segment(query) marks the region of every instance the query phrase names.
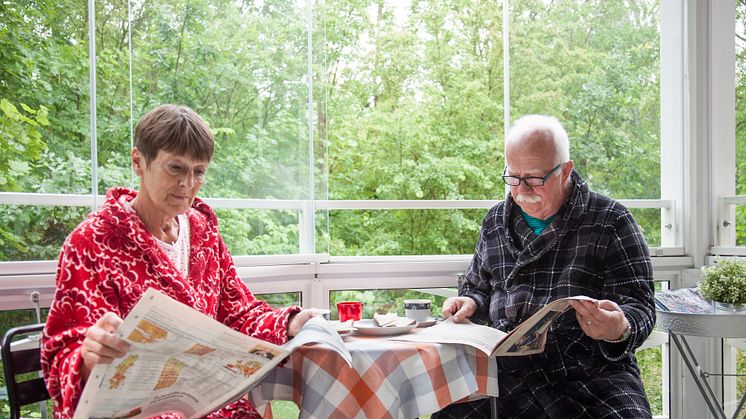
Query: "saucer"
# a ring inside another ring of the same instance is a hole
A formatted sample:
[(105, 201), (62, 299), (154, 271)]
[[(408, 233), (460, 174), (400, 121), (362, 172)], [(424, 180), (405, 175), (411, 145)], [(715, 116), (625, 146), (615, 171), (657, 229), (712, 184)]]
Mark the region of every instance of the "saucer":
[(361, 334), (379, 336), (388, 336), (401, 334), (409, 332), (418, 325), (414, 322), (408, 325), (383, 327), (378, 326), (373, 319), (363, 319), (365, 320), (356, 321), (354, 326), (358, 333)]
[(346, 334), (356, 330), (355, 325), (354, 327), (352, 321), (341, 322), (338, 320), (330, 320), (329, 322), (332, 327), (336, 330), (338, 334)]

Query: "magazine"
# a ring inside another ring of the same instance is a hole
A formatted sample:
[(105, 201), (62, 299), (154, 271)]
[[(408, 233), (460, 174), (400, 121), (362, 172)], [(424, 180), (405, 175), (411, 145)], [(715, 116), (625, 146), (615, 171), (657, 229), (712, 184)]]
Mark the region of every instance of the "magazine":
[(415, 333), (394, 338), (392, 340), (423, 342), (452, 343), (470, 345), (480, 350), (489, 356), (524, 356), (543, 352), (546, 341), (547, 333), (552, 322), (571, 307), (570, 300), (579, 300), (596, 301), (595, 299), (585, 296), (573, 296), (552, 301), (519, 325), (512, 331), (507, 333), (491, 327), (476, 324), (467, 320), (456, 324), (451, 317), (433, 326)]
[(679, 288), (681, 289), (658, 291), (655, 294), (655, 302), (657, 309), (662, 311), (684, 313), (706, 314), (713, 313), (713, 303), (701, 296), (697, 288)]
[(318, 343), (335, 351), (351, 365), (351, 356), (340, 337), (322, 317), (314, 317), (306, 323), (299, 334), (281, 347), (243, 334), (153, 289), (149, 289), (127, 316), (115, 335), (131, 344), (127, 355), (109, 364), (97, 364), (92, 370), (73, 418), (144, 418), (168, 412), (177, 412), (187, 419), (201, 417), (243, 396), (273, 368), (299, 346), (309, 343)]

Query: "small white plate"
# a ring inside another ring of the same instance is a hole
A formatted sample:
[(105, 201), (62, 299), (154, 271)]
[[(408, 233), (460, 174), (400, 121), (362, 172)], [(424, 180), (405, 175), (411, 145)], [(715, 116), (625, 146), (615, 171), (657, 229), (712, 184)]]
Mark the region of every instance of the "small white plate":
[(439, 320), (439, 319), (431, 317), (426, 320), (422, 322), (419, 322), (417, 325), (418, 328), (423, 328), (432, 326), (436, 324)]
[(405, 326), (383, 327), (378, 326), (373, 319), (366, 319), (354, 322), (354, 327), (357, 331), (357, 333), (362, 334), (378, 336), (389, 336), (407, 333), (415, 328), (418, 324), (414, 323)]
[(333, 320), (329, 321), (330, 325), (340, 334), (344, 334), (349, 333), (355, 330), (356, 330), (351, 321), (348, 321), (343, 323), (338, 320)]

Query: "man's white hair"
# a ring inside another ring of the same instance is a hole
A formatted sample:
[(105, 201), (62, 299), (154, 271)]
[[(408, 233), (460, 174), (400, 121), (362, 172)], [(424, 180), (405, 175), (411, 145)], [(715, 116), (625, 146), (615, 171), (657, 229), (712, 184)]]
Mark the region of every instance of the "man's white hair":
[(507, 149), (509, 144), (520, 141), (535, 133), (540, 132), (548, 136), (554, 141), (556, 153), (557, 163), (564, 163), (570, 160), (569, 143), (568, 135), (562, 125), (557, 118), (551, 116), (541, 115), (526, 115), (515, 121), (509, 132), (507, 140), (505, 143), (505, 150), (507, 156)]

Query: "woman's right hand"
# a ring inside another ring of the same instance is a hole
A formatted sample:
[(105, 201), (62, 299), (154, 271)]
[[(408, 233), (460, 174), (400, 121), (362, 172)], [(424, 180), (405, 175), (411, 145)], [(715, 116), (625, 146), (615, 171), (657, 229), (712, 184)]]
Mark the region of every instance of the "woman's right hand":
[(81, 373), (83, 380), (86, 381), (94, 366), (101, 363), (109, 364), (116, 358), (123, 357), (129, 349), (129, 344), (125, 341), (116, 337), (114, 333), (119, 328), (123, 321), (120, 317), (111, 312), (108, 312), (93, 325), (88, 328), (85, 338), (80, 348), (81, 356), (83, 362)]

